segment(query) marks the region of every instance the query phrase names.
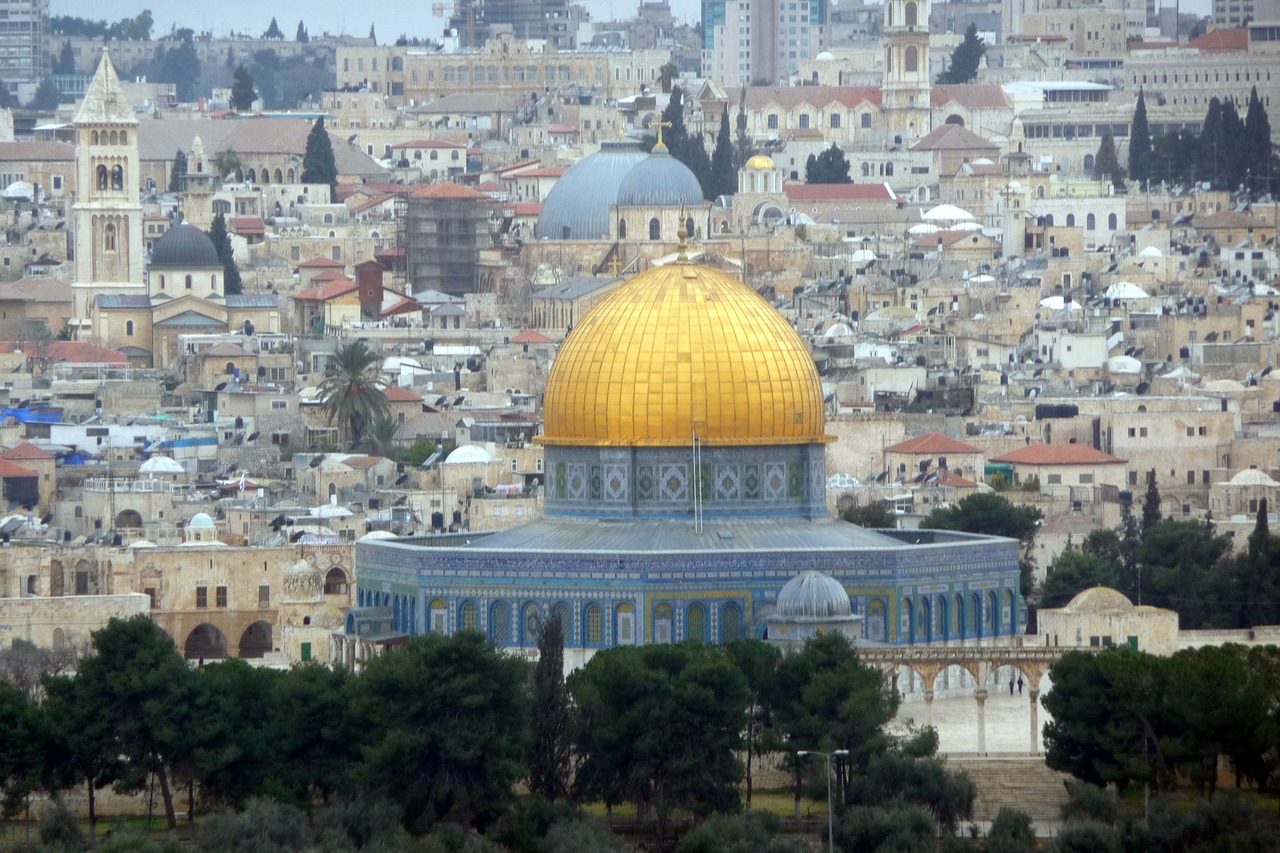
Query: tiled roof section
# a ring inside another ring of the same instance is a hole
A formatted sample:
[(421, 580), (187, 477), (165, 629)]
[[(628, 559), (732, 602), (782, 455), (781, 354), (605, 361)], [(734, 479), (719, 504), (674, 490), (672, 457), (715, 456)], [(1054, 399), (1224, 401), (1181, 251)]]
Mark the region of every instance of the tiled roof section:
[(277, 308), (279, 303), (277, 294), (234, 294), (226, 296), (226, 304), (228, 308), (243, 309), (264, 309)]
[(73, 162), (75, 150), (74, 145), (67, 143), (48, 141), (14, 141), (10, 142), (0, 142), (0, 162), (35, 161), (58, 161)]
[(934, 85), (931, 90), (932, 106), (941, 107), (953, 101), (968, 109), (997, 109), (1010, 107), (1010, 103), (1002, 87), (997, 84), (972, 84)]
[(227, 342), (222, 342), (208, 348), (199, 354), (205, 357), (238, 357), (247, 355), (246, 351), (241, 347), (233, 343)]
[(788, 183), (783, 186), (784, 193), (790, 201), (850, 201), (855, 200), (896, 201), (896, 196), (887, 184), (810, 184)]
[(547, 126), (547, 133), (558, 134), (571, 134), (575, 135), (579, 132), (577, 127), (573, 125), (554, 123)]
[[(865, 103), (879, 107), (882, 101), (881, 88), (870, 86), (798, 86), (794, 87), (747, 87), (746, 108), (753, 110), (763, 109), (773, 104), (789, 111), (805, 104), (817, 109), (825, 109), (834, 104), (851, 109)], [(729, 104), (740, 104), (742, 88), (727, 89)]]
[(82, 102), (73, 120), (76, 125), (104, 123), (135, 125), (138, 118), (123, 93), (122, 85), (111, 61), (109, 52), (104, 49), (95, 73), (85, 92)]
[(54, 459), (54, 456), (41, 448), (29, 442), (25, 442), (0, 453), (0, 457), (10, 460), (45, 460)]
[(517, 177), (559, 177), (563, 175), (568, 171), (568, 167), (544, 167), (520, 173)]
[(1266, 227), (1265, 223), (1248, 212), (1231, 210), (1227, 210), (1194, 217), (1193, 224), (1195, 228), (1233, 228), (1260, 229)]
[(512, 113), (521, 106), (521, 101), (493, 93), (460, 93), (448, 95), (410, 110), (411, 113), (426, 114), (471, 113)]
[(937, 454), (956, 453), (981, 453), (980, 449), (972, 445), (951, 438), (935, 432), (931, 432), (899, 442), (886, 448), (886, 452), (905, 453)]
[(511, 343), (520, 344), (547, 344), (554, 343), (554, 340), (541, 333), (534, 330), (526, 330), (511, 338)]
[(36, 303), (67, 303), (73, 300), (72, 288), (69, 284), (49, 277), (37, 276), (28, 276), (10, 283), (0, 284), (0, 301), (14, 301)]
[(995, 144), (962, 126), (954, 124), (943, 124), (923, 137), (911, 146), (911, 150), (919, 151), (983, 149), (998, 153), (999, 147)]
[(977, 482), (971, 481), (948, 469), (939, 469), (916, 477), (914, 482), (923, 484), (941, 486), (949, 486), (959, 488), (970, 488), (976, 486)]
[(189, 310), (153, 324), (158, 327), (181, 327), (204, 328), (226, 328), (226, 323), (193, 310)]
[(299, 292), (294, 298), (302, 301), (327, 301), (357, 290), (357, 284), (346, 278), (329, 281), (318, 287)]
[(391, 385), (383, 392), (388, 402), (402, 403), (421, 403), (423, 399), (410, 390), (398, 385)]
[(543, 207), (542, 203), (538, 202), (515, 202), (510, 208), (515, 216), (520, 217), (536, 216), (540, 214)]
[(1244, 28), (1220, 28), (1207, 33), (1188, 43), (1187, 47), (1204, 51), (1220, 52), (1225, 51), (1246, 51), (1248, 47), (1248, 30)]
[(313, 268), (346, 268), (343, 262), (321, 257), (317, 257), (300, 262), (297, 266), (300, 268), (304, 268), (308, 269)]
[(49, 359), (56, 362), (84, 363), (127, 364), (127, 360), (120, 352), (81, 341), (55, 341), (47, 344), (45, 350)]
[(231, 219), (230, 224), (233, 230), (240, 234), (249, 235), (264, 235), (266, 230), (264, 220), (260, 217), (235, 217)]
[(346, 203), (349, 209), (354, 213), (358, 213), (377, 206), (396, 197), (391, 194), (378, 194), (373, 196), (354, 196), (347, 199)]
[(466, 200), (481, 200), (490, 201), (489, 196), (479, 191), (450, 182), (440, 183), (417, 187), (411, 193), (411, 197), (415, 198), (436, 199)]
[(0, 478), (15, 478), (38, 477), (37, 473), (14, 463), (6, 459), (0, 458)]
[(344, 459), (342, 464), (354, 469), (365, 468), (369, 468), (383, 461), (386, 457), (376, 456), (360, 456), (362, 457), (348, 458)]
[(1076, 465), (1099, 464), (1123, 464), (1124, 460), (1081, 444), (1061, 444), (1057, 445), (1036, 443), (1029, 445), (990, 460), (991, 462), (1030, 465)]

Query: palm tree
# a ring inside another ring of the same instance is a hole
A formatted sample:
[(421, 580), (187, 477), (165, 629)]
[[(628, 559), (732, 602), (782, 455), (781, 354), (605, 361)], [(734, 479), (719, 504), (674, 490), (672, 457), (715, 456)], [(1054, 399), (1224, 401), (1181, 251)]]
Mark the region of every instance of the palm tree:
[(670, 93), (673, 82), (679, 77), (679, 68), (674, 62), (667, 62), (658, 68), (658, 80), (664, 93)]
[(355, 446), (377, 418), (387, 416), (389, 412), (387, 400), (383, 392), (386, 382), (379, 376), (380, 356), (360, 340), (339, 347), (320, 387), (320, 394), (329, 423), (338, 422), (351, 446)]
[(368, 426), (366, 437), (372, 451), (383, 456), (396, 457), (395, 437), (399, 427), (399, 422), (389, 414), (376, 416)]

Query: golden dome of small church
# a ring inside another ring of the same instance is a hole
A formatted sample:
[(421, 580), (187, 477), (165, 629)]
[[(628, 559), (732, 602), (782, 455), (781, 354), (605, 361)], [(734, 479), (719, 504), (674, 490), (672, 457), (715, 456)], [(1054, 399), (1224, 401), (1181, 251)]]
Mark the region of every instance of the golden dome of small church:
[(861, 642), (896, 644), (1014, 634), (1021, 626), (1017, 541), (945, 531), (875, 531), (830, 518), (826, 509), (825, 416), (821, 381), (805, 343), (769, 303), (730, 275), (687, 261), (682, 250), (677, 261), (636, 275), (595, 306), (570, 333), (554, 361), (544, 398), (544, 517), (493, 534), (463, 532), (392, 540), (363, 540), (355, 545), (359, 607), (388, 608), (395, 630), (404, 634), (481, 630), (499, 647), (534, 648), (538, 624), (549, 618), (564, 623), (568, 665), (583, 664), (596, 649), (641, 643), (722, 642), (765, 634), (785, 583), (806, 571), (822, 572), (847, 593)]

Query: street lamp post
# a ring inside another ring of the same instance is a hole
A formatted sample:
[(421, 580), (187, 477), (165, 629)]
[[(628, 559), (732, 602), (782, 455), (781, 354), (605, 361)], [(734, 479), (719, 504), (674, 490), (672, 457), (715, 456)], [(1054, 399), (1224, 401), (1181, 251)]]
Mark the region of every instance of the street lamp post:
[(834, 853), (833, 832), (833, 814), (831, 794), (832, 763), (832, 756), (847, 756), (850, 752), (846, 749), (839, 749), (829, 752), (802, 750), (797, 751), (798, 756), (816, 755), (824, 757), (826, 761), (827, 798), (828, 814), (828, 833), (829, 853)]

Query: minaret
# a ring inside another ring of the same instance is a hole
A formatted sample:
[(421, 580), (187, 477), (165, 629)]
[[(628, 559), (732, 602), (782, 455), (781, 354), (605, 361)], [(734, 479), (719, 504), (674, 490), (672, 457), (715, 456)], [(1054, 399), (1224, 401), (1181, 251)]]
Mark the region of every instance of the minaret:
[(95, 297), (106, 294), (145, 294), (143, 232), (143, 214), (140, 200), (138, 122), (123, 94), (122, 87), (106, 50), (74, 119), (77, 198), (71, 209), (75, 250), (73, 283), (75, 319), (80, 323), (82, 336), (88, 331)]
[(883, 42), (885, 51), (882, 90), (882, 107), (887, 129), (892, 134), (902, 136), (904, 143), (924, 135), (930, 131), (930, 97), (931, 85), (929, 55), (929, 26), (930, 0), (884, 0)]
[(211, 170), (212, 164), (207, 160), (202, 140), (197, 135), (193, 140), (188, 158), (185, 198), (183, 206), (184, 221), (203, 230), (207, 230), (211, 227), (213, 219), (212, 206), (215, 176)]

